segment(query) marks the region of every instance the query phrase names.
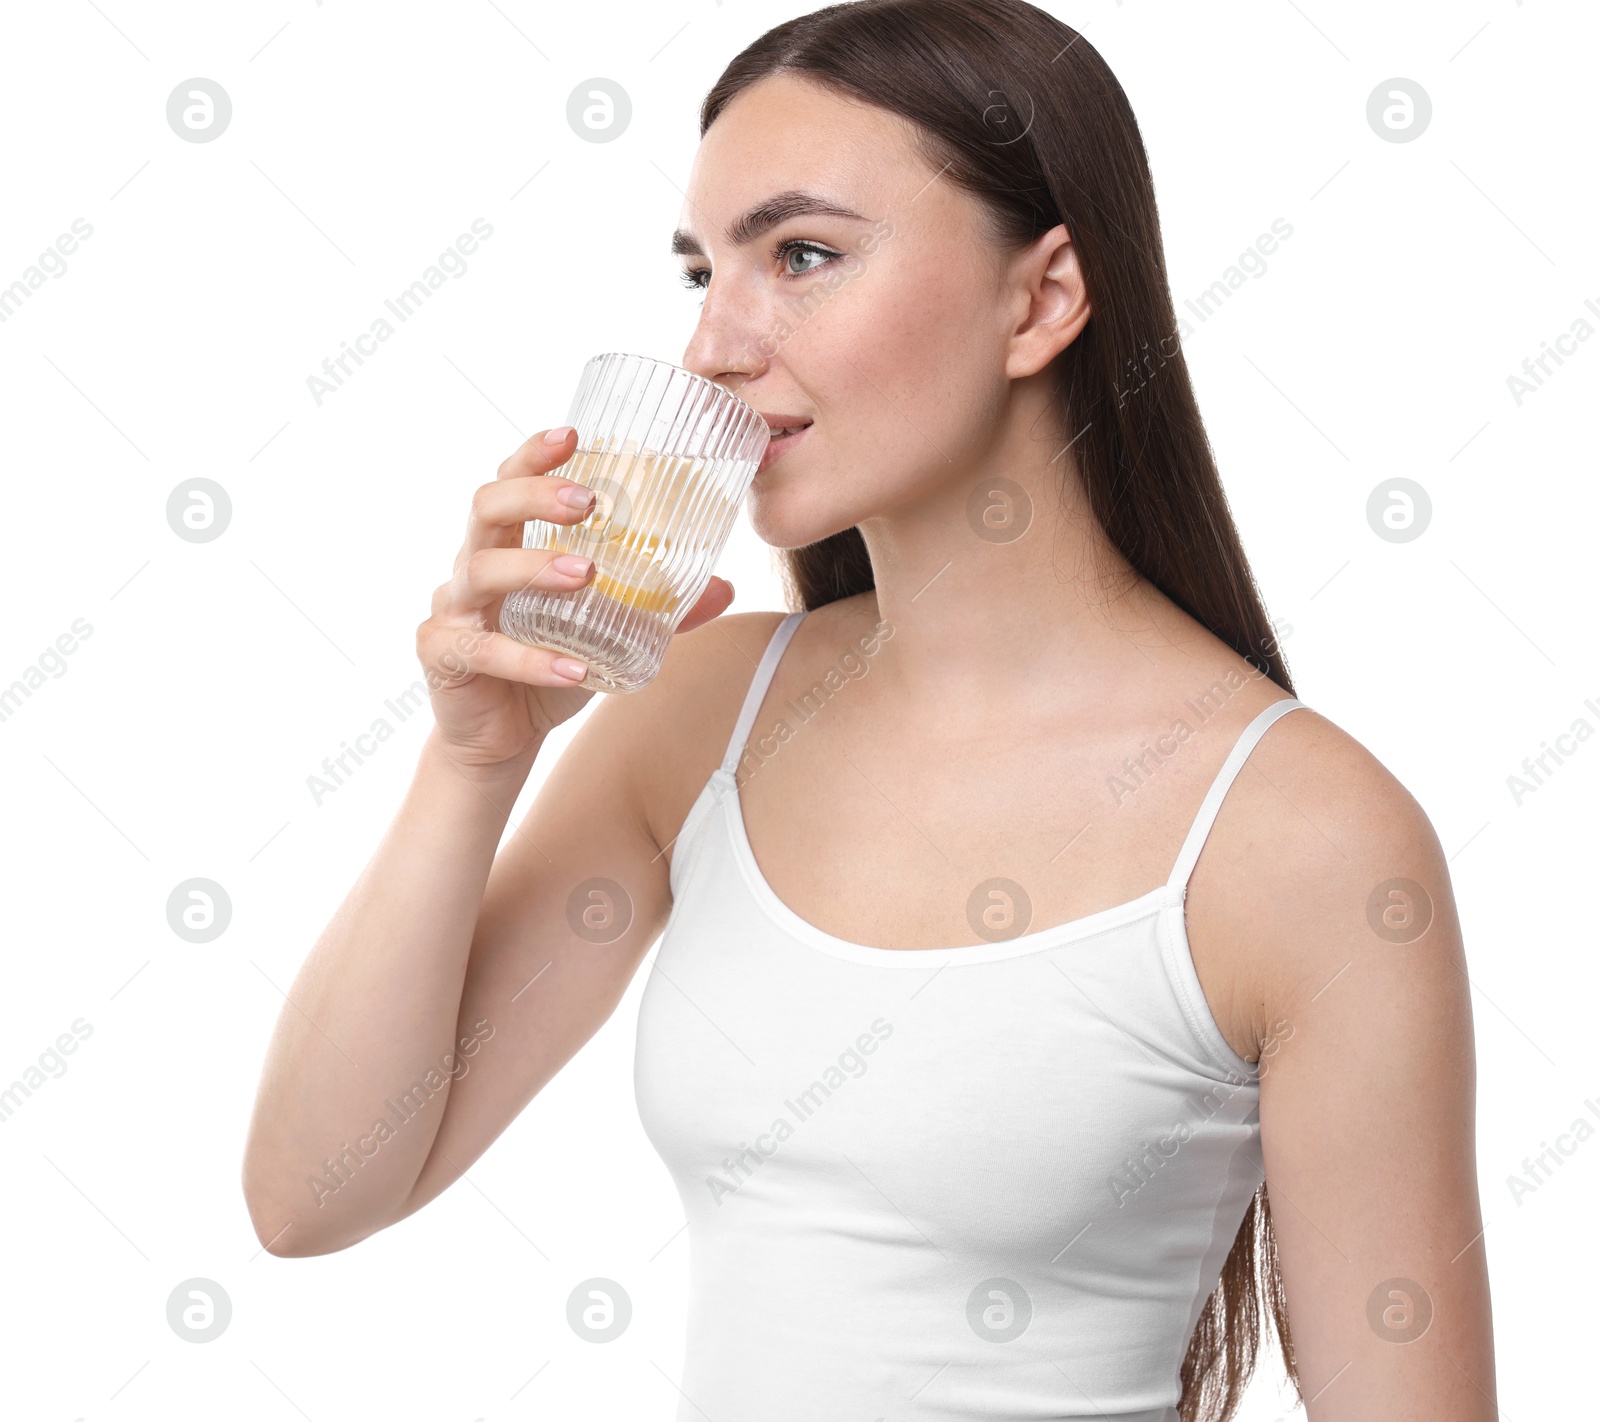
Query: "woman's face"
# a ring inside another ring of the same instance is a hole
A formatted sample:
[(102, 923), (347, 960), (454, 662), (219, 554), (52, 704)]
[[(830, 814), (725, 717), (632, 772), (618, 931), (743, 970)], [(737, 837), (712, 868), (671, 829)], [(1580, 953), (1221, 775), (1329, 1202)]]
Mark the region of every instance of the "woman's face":
[[(777, 422), (810, 421), (802, 436), (781, 441), (755, 479), (747, 506), (758, 537), (779, 548), (797, 548), (944, 489), (964, 498), (1016, 407), (1010, 387), (1019, 370), (1017, 334), (1035, 300), (1026, 271), (981, 232), (976, 201), (937, 174), (913, 148), (906, 120), (788, 74), (757, 81), (732, 99), (706, 133), (695, 158), (675, 246), (687, 278), (705, 290), (700, 317), (681, 363), (733, 391)], [(824, 204), (839, 211), (803, 211)]]

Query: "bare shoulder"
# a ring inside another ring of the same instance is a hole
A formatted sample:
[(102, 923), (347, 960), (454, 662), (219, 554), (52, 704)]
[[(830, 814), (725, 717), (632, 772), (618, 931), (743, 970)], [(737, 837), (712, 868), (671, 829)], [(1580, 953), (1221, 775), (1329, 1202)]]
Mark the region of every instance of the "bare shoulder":
[[(1230, 1037), (1252, 1037), (1258, 1049), (1304, 1013), (1336, 979), (1353, 974), (1345, 989), (1356, 997), (1432, 992), (1465, 969), (1447, 861), (1433, 826), (1419, 802), (1378, 758), (1340, 727), (1307, 706), (1276, 720), (1250, 754), (1223, 804), (1190, 884), (1191, 939), (1200, 939), (1195, 953), (1229, 954), (1233, 963)], [(1428, 954), (1396, 954), (1395, 949), (1426, 942)]]
[(645, 826), (659, 848), (668, 850), (705, 783), (719, 763), (746, 693), (771, 636), (786, 614), (781, 611), (752, 611), (724, 614), (692, 630), (673, 636), (657, 677), (643, 690), (621, 699), (630, 703), (618, 732), (635, 771)]
[[(1329, 1417), (1369, 1417), (1394, 1407), (1414, 1415), (1484, 1418), (1493, 1415), (1493, 1348), (1475, 1145), (1475, 1062), (1471, 989), (1446, 857), (1423, 807), (1392, 772), (1349, 734), (1311, 710), (1296, 710), (1276, 720), (1250, 757), (1218, 817), (1223, 884), (1213, 879), (1203, 911), (1238, 938), (1252, 977), (1259, 1046), (1261, 1144), (1300, 1376), (1338, 1380)], [(1399, 1348), (1424, 1328), (1432, 1335), (1428, 1350)]]

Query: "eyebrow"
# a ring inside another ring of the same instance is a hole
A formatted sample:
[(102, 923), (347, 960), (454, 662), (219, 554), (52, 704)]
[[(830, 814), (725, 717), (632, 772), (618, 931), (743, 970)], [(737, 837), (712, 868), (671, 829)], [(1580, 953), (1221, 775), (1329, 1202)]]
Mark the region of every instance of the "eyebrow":
[[(866, 221), (863, 215), (828, 201), (814, 194), (799, 190), (789, 190), (769, 197), (735, 220), (726, 230), (726, 239), (731, 246), (743, 246), (789, 218), (801, 215), (819, 215)], [(698, 239), (685, 229), (678, 229), (672, 234), (671, 251), (674, 256), (706, 255)]]

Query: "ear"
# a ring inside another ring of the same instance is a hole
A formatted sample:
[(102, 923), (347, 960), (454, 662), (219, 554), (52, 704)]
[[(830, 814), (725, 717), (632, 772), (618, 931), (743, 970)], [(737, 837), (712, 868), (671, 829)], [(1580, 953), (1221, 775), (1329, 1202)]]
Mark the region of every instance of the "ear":
[(1029, 376), (1044, 368), (1059, 352), (1076, 339), (1092, 313), (1077, 255), (1077, 250), (1064, 225), (1059, 224), (1026, 246), (1010, 263), (1011, 289), (1023, 314), (1009, 339), (1005, 372), (1012, 378)]

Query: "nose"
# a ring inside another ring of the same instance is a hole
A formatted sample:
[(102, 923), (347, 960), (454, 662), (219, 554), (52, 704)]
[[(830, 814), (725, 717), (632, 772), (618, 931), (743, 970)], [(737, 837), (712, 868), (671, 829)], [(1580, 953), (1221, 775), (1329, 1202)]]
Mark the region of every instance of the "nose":
[(719, 290), (713, 278), (709, 283), (698, 321), (680, 363), (684, 368), (724, 386), (735, 393), (745, 384), (759, 377), (766, 369), (767, 357), (757, 336), (751, 310), (739, 303), (732, 289), (725, 284)]

